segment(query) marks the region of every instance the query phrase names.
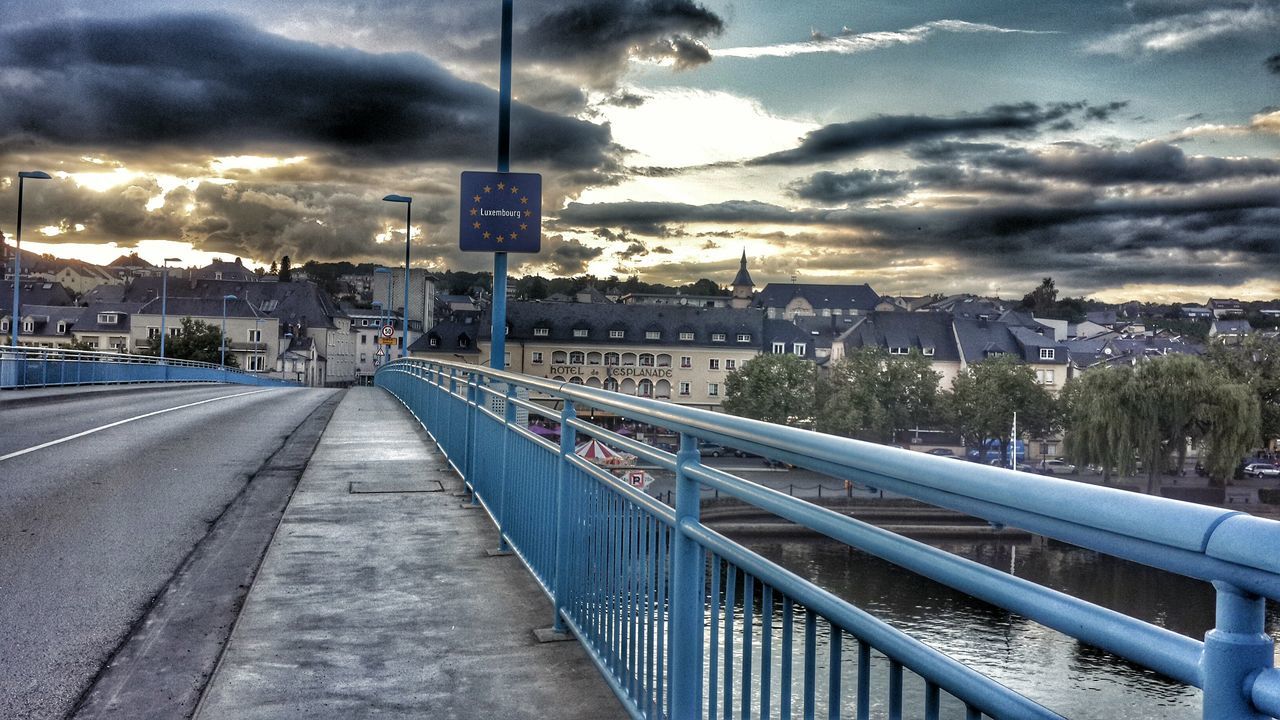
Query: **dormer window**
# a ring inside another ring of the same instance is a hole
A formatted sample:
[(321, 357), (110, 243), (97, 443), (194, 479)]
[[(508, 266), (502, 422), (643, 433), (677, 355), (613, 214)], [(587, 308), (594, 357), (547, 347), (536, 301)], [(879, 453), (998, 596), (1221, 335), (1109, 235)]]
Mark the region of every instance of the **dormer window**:
[(589, 330), (586, 328), (575, 328), (573, 331), (573, 337), (578, 338), (586, 338), (589, 334)]
[(924, 356), (931, 357), (935, 355), (935, 347), (924, 347), (922, 351)]
[(434, 335), (430, 335), (428, 339), (429, 346), (434, 348), (439, 346), (440, 338)]
[(625, 336), (625, 330), (609, 330), (609, 339), (623, 339)]
[(62, 335), (66, 335), (68, 327), (66, 321), (60, 321), (57, 323), (56, 330), (57, 334)]
[(679, 332), (679, 341), (694, 341), (694, 332)]
[(534, 327), (533, 330), (533, 335), (537, 337), (544, 337), (549, 336), (549, 327)]
[(459, 348), (465, 348), (469, 347), (470, 338), (466, 334), (462, 334), (458, 336), (457, 343)]
[(1051, 360), (1055, 359), (1055, 349), (1051, 348), (1040, 348), (1039, 353), (1039, 359), (1044, 360)]
[(103, 312), (97, 314), (97, 322), (100, 324), (117, 324), (119, 319), (118, 313), (110, 312)]
[(909, 348), (900, 346), (898, 347), (889, 347), (889, 355), (905, 355), (909, 354)]
[(711, 342), (726, 342), (726, 333), (712, 333), (711, 338)]
[(22, 324), (22, 332), (29, 334), (34, 332), (35, 326), (34, 320), (30, 319), (25, 319)]
[(745, 334), (741, 333), (736, 336), (737, 342), (742, 343), (749, 343), (751, 340), (751, 334)]
[(646, 331), (645, 336), (645, 340), (657, 340), (661, 339), (661, 331), (653, 330), (649, 330), (651, 331)]

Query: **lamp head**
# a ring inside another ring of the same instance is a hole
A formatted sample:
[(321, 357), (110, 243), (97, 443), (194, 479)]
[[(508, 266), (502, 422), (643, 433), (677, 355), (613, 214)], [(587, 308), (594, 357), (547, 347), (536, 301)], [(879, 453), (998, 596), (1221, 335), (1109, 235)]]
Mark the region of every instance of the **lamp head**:
[(229, 294), (224, 296), (223, 300), (238, 300), (237, 296), (232, 294)]
[(18, 174), (19, 178), (30, 179), (51, 179), (51, 177), (48, 173), (41, 171), (20, 171)]
[(412, 198), (405, 196), (393, 194), (389, 194), (383, 198), (384, 201), (393, 202), (408, 203), (412, 203)]

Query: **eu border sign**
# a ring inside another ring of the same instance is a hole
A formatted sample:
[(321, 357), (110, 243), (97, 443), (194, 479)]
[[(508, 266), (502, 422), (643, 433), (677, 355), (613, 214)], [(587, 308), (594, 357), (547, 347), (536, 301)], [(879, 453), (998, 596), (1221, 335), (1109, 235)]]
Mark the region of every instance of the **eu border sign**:
[(541, 176), (535, 173), (515, 173), (464, 171), (461, 175), (461, 205), (460, 250), (474, 252), (512, 252), (535, 253), (540, 252)]

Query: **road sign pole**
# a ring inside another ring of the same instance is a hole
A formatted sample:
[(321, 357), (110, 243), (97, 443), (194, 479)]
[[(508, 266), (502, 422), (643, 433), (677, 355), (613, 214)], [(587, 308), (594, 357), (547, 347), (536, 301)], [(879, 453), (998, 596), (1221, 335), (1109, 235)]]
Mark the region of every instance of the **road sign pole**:
[[(511, 106), (512, 30), (513, 0), (503, 0), (502, 11), (498, 145), (497, 172), (510, 172), (510, 114)], [(506, 252), (499, 251), (494, 253), (490, 367), (499, 370), (505, 369), (506, 298), (508, 266)]]

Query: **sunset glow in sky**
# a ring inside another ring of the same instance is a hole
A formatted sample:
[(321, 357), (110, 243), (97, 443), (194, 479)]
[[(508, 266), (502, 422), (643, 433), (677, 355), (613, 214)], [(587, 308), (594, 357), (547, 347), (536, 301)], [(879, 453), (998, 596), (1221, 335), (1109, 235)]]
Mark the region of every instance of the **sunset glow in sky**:
[[(659, 282), (730, 281), (745, 248), (755, 281), (868, 282), (880, 293), (972, 292), (1017, 297), (1051, 275), (1062, 292), (1113, 301), (1280, 297), (1280, 0), (1146, 0), (1045, 3), (974, 1), (776, 3), (770, 0), (516, 0), (512, 170), (543, 174), (543, 252), (512, 256), (512, 273), (632, 275)], [(192, 0), (178, 12), (166, 0), (0, 0), (0, 230), (12, 241), (18, 170), (46, 170), (55, 178), (27, 186), (23, 248), (102, 263), (134, 250), (153, 262), (177, 255), (190, 265), (238, 255), (252, 266), (290, 259), (397, 262), (403, 252), (402, 210), (379, 200), (389, 192), (414, 196), (414, 262), (433, 269), (487, 269), (490, 257), (458, 252), (458, 178), (462, 170), (492, 170), (496, 159), (498, 2), (347, 3), (318, 0)]]

